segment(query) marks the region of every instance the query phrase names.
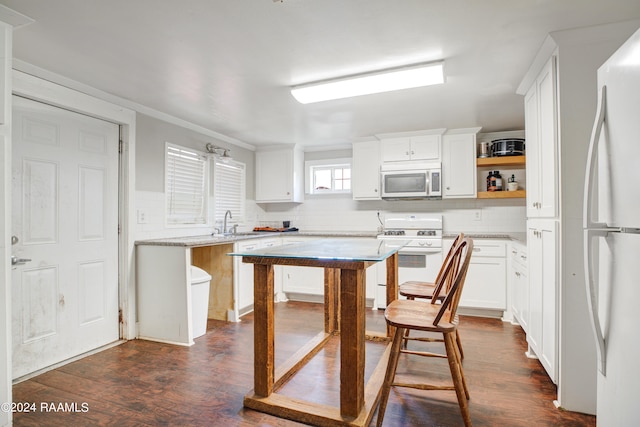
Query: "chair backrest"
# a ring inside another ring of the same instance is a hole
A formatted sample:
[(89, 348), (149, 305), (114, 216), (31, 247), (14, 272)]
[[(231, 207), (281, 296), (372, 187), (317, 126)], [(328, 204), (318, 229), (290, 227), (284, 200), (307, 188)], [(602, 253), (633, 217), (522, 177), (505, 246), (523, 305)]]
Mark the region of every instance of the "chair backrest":
[(445, 275), (451, 275), (451, 285), (442, 303), (439, 311), (434, 320), (433, 325), (437, 326), (440, 321), (443, 317), (450, 322), (454, 321), (458, 305), (468, 270), (473, 249), (473, 240), (467, 237), (463, 239), (457, 247), (452, 255), (452, 262), (449, 262), (445, 268)]
[(436, 279), (436, 283), (437, 283), (443, 274), (447, 261), (450, 259), (456, 248), (461, 242), (464, 238), (464, 232), (463, 234), (462, 232), (457, 235), (452, 244), (443, 261), (443, 263)]
[[(443, 262), (435, 282), (436, 286), (432, 294), (431, 303), (434, 304), (438, 302), (442, 294), (446, 295), (448, 293), (453, 281), (459, 267), (460, 259), (459, 252), (456, 252), (457, 247), (461, 244), (464, 238), (464, 233), (460, 233), (454, 240)], [(454, 254), (458, 254), (455, 257)]]

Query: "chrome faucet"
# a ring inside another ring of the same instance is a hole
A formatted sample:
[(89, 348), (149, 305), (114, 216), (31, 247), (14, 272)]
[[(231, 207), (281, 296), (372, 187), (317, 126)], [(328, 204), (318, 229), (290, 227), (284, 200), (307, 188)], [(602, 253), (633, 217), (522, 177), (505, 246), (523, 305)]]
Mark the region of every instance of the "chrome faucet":
[(227, 210), (224, 217), (223, 227), (222, 234), (227, 233), (227, 216), (228, 214), (229, 219), (232, 219), (232, 215), (230, 210)]

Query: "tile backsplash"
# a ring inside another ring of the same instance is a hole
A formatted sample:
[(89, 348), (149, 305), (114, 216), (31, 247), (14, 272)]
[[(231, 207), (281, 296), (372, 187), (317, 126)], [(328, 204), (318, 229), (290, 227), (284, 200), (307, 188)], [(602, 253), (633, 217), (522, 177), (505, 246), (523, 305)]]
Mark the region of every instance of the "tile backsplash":
[[(428, 201), (353, 201), (350, 195), (327, 195), (325, 196), (307, 196), (303, 204), (257, 204), (253, 201), (247, 201), (245, 223), (239, 224), (238, 231), (246, 231), (262, 225), (281, 226), (282, 221), (290, 221), (290, 226), (298, 228), (302, 231), (376, 231), (381, 225), (378, 219), (384, 220), (384, 216), (391, 213), (408, 212), (442, 213), (443, 217), (444, 232), (449, 233), (462, 231), (469, 232), (526, 232), (526, 212), (524, 199), (489, 200), (467, 199)], [(137, 191), (136, 196), (136, 210), (139, 214), (136, 235), (137, 240), (209, 234), (213, 231), (214, 226), (180, 227), (166, 227), (164, 219), (164, 193)]]

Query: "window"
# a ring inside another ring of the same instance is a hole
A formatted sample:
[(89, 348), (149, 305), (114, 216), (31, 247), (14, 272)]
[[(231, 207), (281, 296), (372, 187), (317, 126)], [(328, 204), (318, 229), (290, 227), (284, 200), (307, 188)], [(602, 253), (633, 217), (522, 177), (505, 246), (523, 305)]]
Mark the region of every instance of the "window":
[(245, 164), (230, 159), (216, 158), (214, 162), (214, 188), (215, 210), (215, 219), (216, 223), (223, 222), (225, 214), (227, 210), (231, 211), (233, 223), (240, 223), (244, 222), (245, 212), (246, 188), (246, 179)]
[(194, 150), (166, 143), (165, 174), (166, 219), (168, 225), (184, 225), (207, 224), (208, 178), (209, 174), (208, 161), (204, 155)]
[(351, 192), (351, 159), (332, 159), (328, 160), (306, 161), (307, 191), (308, 194), (347, 193)]

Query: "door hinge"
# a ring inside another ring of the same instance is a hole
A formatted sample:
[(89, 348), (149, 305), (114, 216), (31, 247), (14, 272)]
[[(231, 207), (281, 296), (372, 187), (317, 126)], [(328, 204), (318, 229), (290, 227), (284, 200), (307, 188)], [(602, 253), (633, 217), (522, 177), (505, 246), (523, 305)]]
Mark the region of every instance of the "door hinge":
[(119, 154), (122, 154), (123, 150), (123, 140), (121, 139), (119, 139), (119, 145), (118, 150)]
[(123, 316), (122, 309), (119, 309), (119, 311), (118, 320), (120, 324), (123, 324)]

